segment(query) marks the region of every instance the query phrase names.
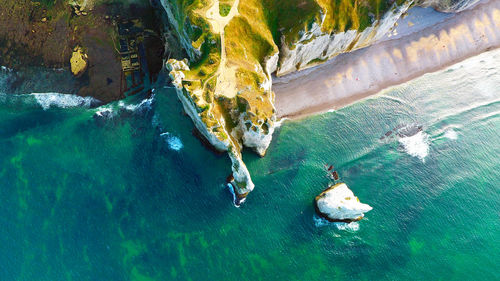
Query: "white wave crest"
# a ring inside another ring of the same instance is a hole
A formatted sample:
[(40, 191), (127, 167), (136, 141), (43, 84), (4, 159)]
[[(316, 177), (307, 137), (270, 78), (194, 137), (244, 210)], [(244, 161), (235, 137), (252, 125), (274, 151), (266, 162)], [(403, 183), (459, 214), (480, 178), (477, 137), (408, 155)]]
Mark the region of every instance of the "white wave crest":
[(102, 118), (113, 118), (117, 116), (121, 112), (125, 111), (133, 113), (142, 113), (147, 112), (152, 109), (152, 105), (154, 100), (154, 95), (149, 98), (143, 100), (139, 103), (135, 104), (128, 104), (121, 100), (116, 104), (110, 104), (101, 106), (97, 108), (95, 115)]
[(315, 214), (313, 217), (314, 225), (317, 227), (331, 226), (335, 226), (338, 230), (351, 232), (355, 232), (359, 230), (360, 226), (359, 222), (343, 223), (345, 222), (330, 222), (327, 220)]
[(44, 110), (48, 110), (52, 107), (64, 108), (79, 107), (90, 107), (94, 104), (100, 103), (100, 101), (92, 97), (83, 97), (75, 95), (55, 93), (33, 93), (30, 95), (34, 96), (37, 102)]
[(170, 149), (177, 151), (181, 150), (183, 148), (183, 144), (180, 138), (176, 136), (171, 135), (170, 133), (166, 132), (159, 135), (165, 139)]
[(13, 69), (11, 69), (5, 66), (0, 66), (0, 68), (2, 71), (9, 72), (13, 72)]
[(104, 118), (112, 118), (116, 116), (116, 112), (109, 106), (102, 106), (98, 108), (95, 114), (96, 116)]
[(457, 132), (452, 129), (450, 129), (445, 131), (444, 136), (445, 137), (451, 140), (455, 140), (459, 137), (458, 136)]
[(345, 231), (354, 232), (358, 231), (360, 227), (359, 222), (353, 222), (349, 223), (335, 223), (335, 225), (339, 231), (340, 230)]
[(399, 138), (399, 142), (403, 147), (405, 152), (411, 156), (416, 157), (425, 162), (425, 159), (429, 153), (429, 137), (424, 131), (420, 131), (415, 134), (410, 136), (403, 136)]
[(154, 100), (154, 96), (153, 94), (150, 98), (142, 100), (140, 103), (136, 104), (126, 104), (122, 101), (121, 101), (118, 103), (119, 107), (132, 112), (140, 111), (145, 110), (149, 110), (153, 107), (152, 106)]
[(227, 183), (227, 187), (229, 190), (233, 197), (233, 205), (238, 208), (239, 208), (242, 203), (247, 199), (245, 198), (244, 198), (240, 201), (238, 203), (238, 199), (236, 193), (232, 184), (231, 183)]

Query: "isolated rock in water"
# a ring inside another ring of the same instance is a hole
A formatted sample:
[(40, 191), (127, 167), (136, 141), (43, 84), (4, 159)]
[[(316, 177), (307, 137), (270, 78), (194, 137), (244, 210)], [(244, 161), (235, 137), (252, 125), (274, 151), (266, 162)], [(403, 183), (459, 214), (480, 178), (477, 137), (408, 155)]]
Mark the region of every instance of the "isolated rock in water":
[(338, 183), (338, 184), (331, 186), (315, 198), (315, 207), (318, 214), (322, 217), (332, 222), (351, 222), (360, 220), (364, 217), (364, 213), (372, 210), (372, 207), (366, 204), (361, 203), (359, 200), (347, 186), (345, 183)]

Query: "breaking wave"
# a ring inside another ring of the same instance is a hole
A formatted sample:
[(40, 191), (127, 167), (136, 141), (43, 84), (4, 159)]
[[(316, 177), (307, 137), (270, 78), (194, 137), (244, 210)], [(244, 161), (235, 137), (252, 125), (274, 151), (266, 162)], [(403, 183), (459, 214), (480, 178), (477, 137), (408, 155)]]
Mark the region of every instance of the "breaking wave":
[(401, 145), (403, 149), (408, 155), (419, 158), (423, 162), (425, 162), (425, 158), (428, 156), (430, 147), (429, 144), (429, 138), (428, 134), (423, 131), (421, 126), (407, 126), (398, 131), (398, 140)]
[(418, 158), (424, 162), (426, 157), (429, 153), (429, 146), (428, 135), (422, 131), (421, 131), (416, 134), (412, 136), (404, 137), (399, 138), (399, 142), (403, 147), (406, 153), (414, 157)]
[(451, 140), (455, 140), (459, 137), (458, 136), (457, 132), (452, 129), (449, 129), (445, 131), (444, 136), (446, 138), (447, 138)]
[(238, 208), (239, 208), (241, 204), (245, 201), (246, 198), (245, 198), (238, 202), (238, 199), (236, 193), (232, 184), (231, 183), (227, 183), (227, 187), (232, 195), (233, 199), (233, 205)]
[(101, 103), (100, 101), (92, 97), (83, 97), (75, 95), (55, 93), (32, 93), (31, 96), (33, 96), (38, 104), (46, 111), (52, 107), (64, 108), (79, 107), (90, 107), (95, 106)]
[(122, 101), (121, 100), (118, 104), (119, 107), (131, 112), (146, 111), (150, 110), (152, 107), (153, 102), (154, 100), (154, 96), (153, 94), (150, 98), (144, 99), (139, 103), (137, 104), (126, 104)]
[(180, 151), (184, 146), (180, 138), (171, 134), (167, 132), (165, 133), (160, 134), (161, 137), (164, 138), (168, 145), (171, 150)]
[(136, 113), (140, 114), (149, 112), (153, 108), (154, 96), (153, 94), (150, 98), (144, 99), (138, 103), (134, 104), (128, 104), (122, 100), (116, 103), (112, 103), (107, 105), (100, 106), (95, 113), (96, 117), (106, 118), (110, 119), (115, 117), (119, 114), (125, 112), (129, 112), (134, 114)]
[(326, 219), (322, 218), (315, 214), (313, 217), (314, 224), (316, 227), (333, 226), (339, 230), (343, 231), (354, 232), (358, 231), (360, 227), (360, 226), (359, 222), (343, 223), (345, 222), (330, 222)]

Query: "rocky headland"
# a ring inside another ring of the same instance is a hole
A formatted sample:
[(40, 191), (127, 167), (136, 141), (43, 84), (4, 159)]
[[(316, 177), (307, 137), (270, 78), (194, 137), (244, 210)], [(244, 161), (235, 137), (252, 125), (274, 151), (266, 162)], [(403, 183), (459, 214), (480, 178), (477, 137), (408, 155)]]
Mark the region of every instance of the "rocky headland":
[[(278, 116), (288, 116), (276, 110), (275, 97), (272, 87), (273, 75), (281, 76), (321, 64), (341, 54), (364, 48), (380, 40), (394, 28), (396, 22), (414, 5), (431, 6), (443, 12), (459, 12), (476, 4), (480, 0), (450, 0), (438, 1), (424, 0), (342, 1), (320, 0), (291, 0), (287, 1), (257, 0), (240, 1), (236, 0), (160, 0), (167, 14), (167, 24), (174, 32), (188, 55), (185, 60), (168, 60), (167, 66), (178, 96), (187, 112), (200, 132), (216, 149), (228, 152), (232, 161), (233, 183), (235, 191), (241, 200), (255, 187), (240, 154), (243, 147), (251, 148), (263, 157), (278, 123)], [(298, 106), (311, 102), (305, 95), (289, 102)], [(322, 103), (321, 99), (314, 102)]]
[[(217, 150), (227, 152), (232, 162), (232, 183), (239, 202), (243, 200), (254, 187), (250, 174), (243, 160), (241, 151), (246, 147), (253, 149), (259, 156), (265, 156), (280, 117), (294, 117), (336, 107), (336, 97), (340, 95), (344, 101), (352, 101), (384, 86), (386, 81), (373, 80), (368, 88), (358, 87), (352, 79), (352, 68), (357, 64), (348, 60), (340, 64), (334, 64), (337, 57), (370, 49), (365, 47), (380, 43), (413, 6), (431, 7), (446, 13), (462, 12), (485, 0), (367, 0), (363, 1), (335, 0), (126, 0), (5, 0), (0, 7), (0, 64), (16, 70), (31, 66), (50, 68), (62, 68), (73, 72), (77, 87), (76, 95), (91, 96), (105, 102), (124, 98), (122, 87), (124, 69), (134, 69), (136, 62), (124, 60), (122, 42), (118, 26), (124, 19), (137, 18), (144, 27), (147, 64), (153, 77), (163, 69), (167, 69), (185, 110), (201, 135)], [(338, 69), (347, 73), (339, 73), (344, 86), (336, 89), (334, 95), (322, 94), (324, 90), (321, 85), (331, 85), (331, 77), (325, 75)], [(420, 51), (408, 52), (397, 51), (397, 42), (390, 52), (404, 63), (420, 56)], [(489, 22), (475, 21), (476, 25), (488, 25), (484, 32), (498, 24), (496, 10), (491, 10)], [(410, 69), (407, 78), (423, 73), (430, 68)], [(380, 70), (386, 66), (365, 62), (363, 68)], [(313, 75), (313, 68), (319, 65), (335, 67)], [(12, 76), (16, 85), (22, 84), (23, 76)], [(463, 52), (449, 53), (449, 57), (461, 57)], [(401, 65), (393, 73), (404, 73), (406, 69)], [(305, 69), (308, 77), (297, 75), (297, 71)], [(446, 33), (451, 39), (456, 35)], [(278, 92), (277, 100), (273, 88)]]

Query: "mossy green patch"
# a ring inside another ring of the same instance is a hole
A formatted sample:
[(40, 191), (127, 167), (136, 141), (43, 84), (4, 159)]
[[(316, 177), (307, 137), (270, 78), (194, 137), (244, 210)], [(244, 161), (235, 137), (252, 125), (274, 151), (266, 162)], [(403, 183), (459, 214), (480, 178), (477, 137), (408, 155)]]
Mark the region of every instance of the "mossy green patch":
[(231, 5), (225, 4), (220, 4), (220, 8), (219, 9), (220, 15), (225, 17), (226, 16), (230, 13), (231, 7)]

